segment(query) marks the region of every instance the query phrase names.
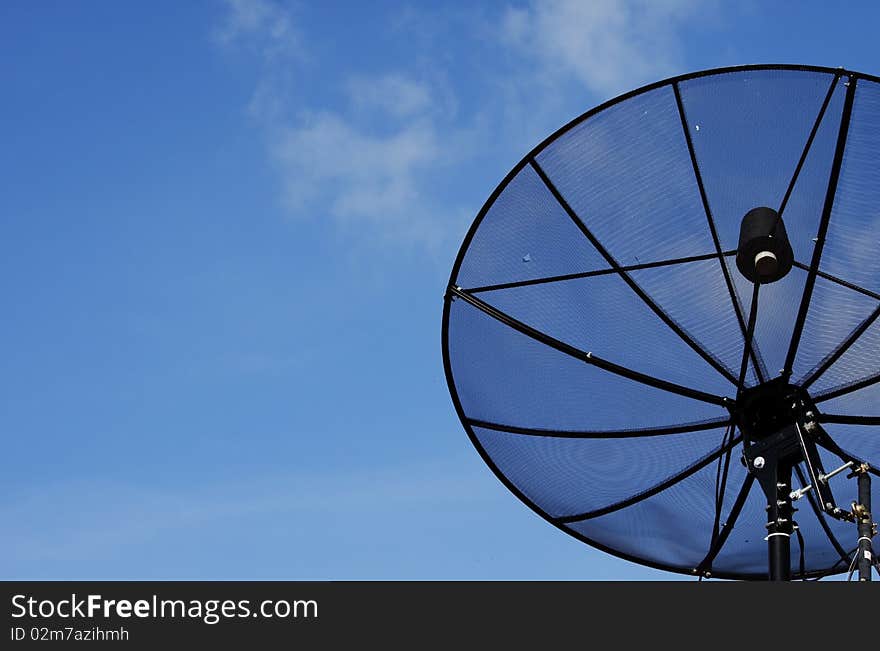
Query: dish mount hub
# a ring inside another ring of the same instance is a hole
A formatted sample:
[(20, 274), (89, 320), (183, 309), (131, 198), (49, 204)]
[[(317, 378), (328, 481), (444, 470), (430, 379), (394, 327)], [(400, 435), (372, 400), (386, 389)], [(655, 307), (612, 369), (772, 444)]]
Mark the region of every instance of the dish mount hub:
[(768, 437), (796, 421), (800, 412), (812, 407), (812, 402), (806, 392), (799, 388), (786, 382), (781, 377), (745, 390), (736, 403), (739, 408), (738, 425), (750, 441), (759, 441)]
[(738, 269), (750, 282), (768, 284), (783, 278), (792, 268), (793, 254), (782, 218), (777, 211), (767, 207), (758, 207), (749, 211), (742, 219), (736, 259)]

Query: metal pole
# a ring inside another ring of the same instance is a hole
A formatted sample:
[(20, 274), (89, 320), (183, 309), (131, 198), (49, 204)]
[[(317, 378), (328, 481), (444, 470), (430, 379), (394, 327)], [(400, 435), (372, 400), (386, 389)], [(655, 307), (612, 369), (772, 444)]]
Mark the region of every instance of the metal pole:
[(871, 540), (873, 533), (873, 524), (871, 512), (871, 476), (864, 470), (858, 474), (858, 496), (859, 500), (858, 521), (858, 533), (859, 537), (858, 554), (858, 563), (859, 581), (870, 581), (874, 559)]
[(791, 581), (790, 545), (790, 537), (793, 530), (792, 525), (793, 510), (791, 496), (791, 466), (786, 463), (779, 463), (776, 474), (776, 499), (768, 502), (768, 538), (769, 580), (774, 581)]

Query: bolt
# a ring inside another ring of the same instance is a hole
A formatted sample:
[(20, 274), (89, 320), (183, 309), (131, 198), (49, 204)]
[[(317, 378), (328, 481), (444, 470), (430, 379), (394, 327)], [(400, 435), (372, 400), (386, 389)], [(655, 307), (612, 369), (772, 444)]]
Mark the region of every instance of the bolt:
[(834, 507), (832, 503), (827, 501), (825, 505), (826, 509), (833, 509)]
[(765, 459), (761, 456), (757, 456), (753, 461), (753, 467), (757, 469), (762, 469), (765, 465)]

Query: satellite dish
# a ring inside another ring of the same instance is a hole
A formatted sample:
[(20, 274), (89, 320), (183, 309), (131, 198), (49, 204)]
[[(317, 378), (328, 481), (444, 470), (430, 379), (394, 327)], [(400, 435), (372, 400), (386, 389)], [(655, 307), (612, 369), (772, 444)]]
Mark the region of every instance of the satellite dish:
[(445, 371), (454, 406), (475, 448), (504, 485), (543, 518), (579, 540), (631, 561), (673, 572), (734, 579), (807, 579), (848, 572), (870, 581), (872, 563), (871, 475), (880, 467), (880, 117), (880, 78), (851, 71), (809, 66), (757, 65), (703, 71), (658, 82), (625, 94), (583, 114), (547, 138), (514, 167), (480, 210), (456, 258), (445, 299), (442, 334)]

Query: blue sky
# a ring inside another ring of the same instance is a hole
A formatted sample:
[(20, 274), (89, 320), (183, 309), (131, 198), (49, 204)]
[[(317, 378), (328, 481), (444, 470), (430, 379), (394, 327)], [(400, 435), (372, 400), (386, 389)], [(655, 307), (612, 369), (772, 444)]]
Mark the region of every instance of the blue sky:
[(0, 5), (0, 174), (0, 293), (4, 300), (0, 386), (0, 574), (3, 578), (186, 579), (654, 579), (668, 576), (604, 555), (551, 528), (510, 495), (479, 459), (454, 414), (443, 377), (440, 350), (442, 296), (452, 262), (469, 223), (498, 181), (536, 142), (577, 114), (627, 89), (670, 75), (714, 66), (761, 62), (809, 63), (877, 72), (877, 8), (867, 3), (834, 10), (826, 3), (699, 3), (686, 0), (522, 3), (287, 3), (264, 0), (189, 2), (5, 2)]

